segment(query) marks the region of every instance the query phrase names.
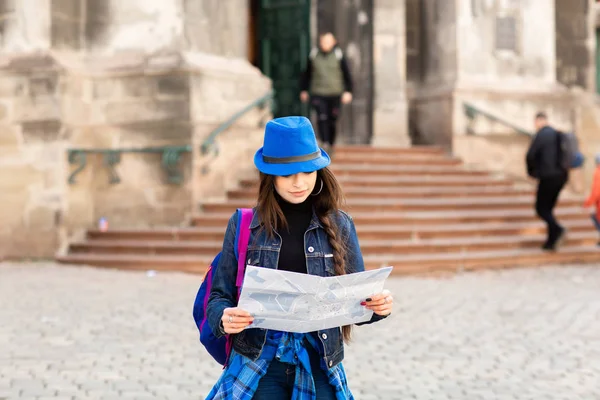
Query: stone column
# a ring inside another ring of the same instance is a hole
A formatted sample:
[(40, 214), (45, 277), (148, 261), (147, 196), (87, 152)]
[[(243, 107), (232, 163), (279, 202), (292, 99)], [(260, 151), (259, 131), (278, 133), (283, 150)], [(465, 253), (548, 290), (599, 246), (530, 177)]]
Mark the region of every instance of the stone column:
[(50, 0), (0, 0), (0, 49), (5, 53), (19, 53), (36, 51), (48, 49), (50, 41)]
[(594, 160), (595, 154), (600, 153), (600, 136), (598, 133), (600, 129), (600, 112), (597, 106), (596, 93), (584, 93), (580, 91), (575, 91), (571, 101), (575, 106), (576, 117), (575, 126), (575, 131), (579, 140), (579, 146), (586, 158), (583, 168), (575, 173), (571, 180), (574, 181), (576, 187), (586, 194), (588, 193), (592, 183), (596, 165)]
[(372, 144), (376, 146), (410, 146), (408, 131), (408, 105), (406, 91), (406, 46), (405, 23), (405, 0), (377, 0), (374, 5), (374, 46), (374, 73), (375, 87), (374, 94), (375, 98), (374, 111)]
[(83, 48), (85, 42), (84, 33), (86, 22), (86, 5), (91, 2), (84, 0), (63, 0), (61, 1), (52, 1), (50, 12), (50, 40), (52, 48), (64, 51), (66, 50), (77, 51)]
[(588, 13), (586, 17), (587, 34), (586, 47), (589, 55), (587, 69), (587, 78), (588, 84), (587, 91), (594, 93), (597, 87), (596, 68), (596, 39), (597, 19), (600, 9), (600, 3), (597, 3), (596, 0), (587, 0), (588, 5), (587, 9)]
[(555, 31), (556, 39), (555, 43), (556, 51), (556, 78), (559, 83), (569, 86), (578, 86), (590, 91), (595, 91), (595, 54), (596, 50), (595, 39), (595, 1), (591, 0), (574, 1), (564, 0), (556, 0), (555, 7), (556, 27)]

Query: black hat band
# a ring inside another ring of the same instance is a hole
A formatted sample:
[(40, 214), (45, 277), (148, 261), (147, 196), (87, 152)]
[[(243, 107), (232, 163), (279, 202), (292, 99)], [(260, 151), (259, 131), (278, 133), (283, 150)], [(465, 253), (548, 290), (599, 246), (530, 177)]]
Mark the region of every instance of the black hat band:
[(315, 152), (307, 155), (296, 156), (284, 157), (271, 157), (263, 155), (262, 157), (264, 162), (270, 164), (285, 164), (299, 162), (309, 161), (317, 159), (321, 156), (321, 151), (319, 150)]

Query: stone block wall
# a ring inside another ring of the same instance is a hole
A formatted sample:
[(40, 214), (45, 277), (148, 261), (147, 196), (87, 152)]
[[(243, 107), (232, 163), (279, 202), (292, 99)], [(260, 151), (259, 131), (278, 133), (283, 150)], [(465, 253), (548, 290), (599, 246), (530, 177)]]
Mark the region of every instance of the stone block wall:
[[(191, 104), (193, 122), (194, 126), (193, 139), (194, 162), (192, 175), (194, 205), (208, 199), (223, 199), (227, 189), (231, 189), (239, 180), (249, 172), (254, 171), (253, 158), (255, 151), (262, 145), (263, 125), (270, 117), (270, 106), (261, 109), (255, 108), (235, 123), (235, 125), (218, 136), (213, 149), (218, 149), (218, 156), (212, 151), (204, 155), (200, 151), (202, 144), (219, 124), (270, 91), (271, 85), (269, 79), (258, 74), (256, 69), (246, 67), (245, 63), (232, 61), (222, 64), (207, 55), (189, 60), (204, 73), (193, 75), (191, 82), (194, 94)], [(238, 71), (233, 78), (232, 71)]]
[(4, 46), (8, 41), (7, 34), (12, 30), (11, 28), (16, 24), (15, 1), (17, 0), (0, 0), (0, 47), (4, 47)]
[[(263, 115), (259, 112), (250, 113), (219, 138), (224, 144), (230, 136), (232, 142), (221, 146), (217, 160), (210, 160), (198, 152), (199, 146), (215, 127), (270, 89), (270, 81), (246, 61), (248, 34), (248, 2), (209, 0), (164, 1), (160, 0), (0, 0), (0, 203), (0, 258), (49, 257), (74, 234), (96, 226), (100, 217), (108, 218), (110, 227), (133, 227), (182, 224), (203, 196), (220, 196), (225, 189), (222, 180), (237, 176), (239, 171), (252, 168), (251, 147), (255, 150), (262, 132), (258, 127)], [(181, 185), (168, 183), (160, 153), (122, 153), (113, 167), (120, 180), (118, 184), (109, 183), (113, 173), (106, 165), (107, 159), (99, 154), (86, 154), (85, 167), (76, 177), (73, 185), (67, 182), (70, 174), (80, 166), (78, 158), (68, 159), (68, 149), (136, 149), (164, 146), (195, 146), (195, 151), (182, 154), (178, 165), (184, 176)]]
[(453, 149), (453, 154), (462, 159), (467, 167), (483, 170), (492, 171), (515, 178), (527, 180), (527, 174), (525, 162), (525, 156), (530, 143), (530, 138), (522, 135), (510, 134), (489, 134), (478, 136), (471, 136), (463, 135), (454, 137), (452, 145)]
[[(185, 34), (190, 49), (194, 51), (209, 54), (214, 54), (228, 57), (247, 58), (248, 47), (247, 43), (248, 37), (248, 25), (249, 1), (197, 0), (184, 0), (183, 4), (184, 10), (183, 14)], [(216, 36), (215, 32), (220, 32)]]
[(159, 52), (167, 50), (176, 50), (208, 53), (228, 57), (246, 58), (247, 49), (248, 9), (248, 1), (198, 0), (165, 1), (133, 0), (124, 1), (118, 0), (87, 1), (83, 0), (66, 0), (81, 3), (86, 15), (84, 30), (82, 34), (86, 48), (95, 52), (108, 54), (117, 51), (129, 51), (143, 49), (149, 52)]
[(501, 1), (472, 0), (472, 1), (457, 1), (457, 20), (455, 30), (457, 38), (457, 68), (459, 84), (504, 88), (509, 87), (534, 89), (546, 85), (551, 85), (556, 82), (555, 19), (554, 1), (542, 0), (515, 1), (511, 0)]
[[(234, 189), (240, 180), (257, 175), (253, 162), (254, 155), (257, 149), (262, 146), (263, 128), (259, 125), (258, 120), (267, 118), (257, 112), (253, 115), (257, 122), (247, 127), (234, 127), (222, 133), (217, 139), (215, 143), (218, 154), (211, 152), (207, 154), (201, 154), (195, 145), (193, 150), (197, 152), (194, 157), (193, 193), (194, 204), (201, 206), (203, 202), (222, 201), (226, 199), (226, 191)], [(195, 143), (201, 142), (201, 137), (210, 130), (208, 125), (202, 129), (197, 130), (198, 136)]]
[[(418, 51), (419, 55), (413, 55), (412, 59), (408, 96), (410, 105), (408, 110), (410, 138), (413, 144), (435, 144), (450, 149), (452, 145), (452, 131), (449, 123), (452, 119), (453, 101), (453, 92), (458, 76), (458, 62), (457, 21), (459, 11), (457, 2), (438, 0), (426, 0), (419, 2), (415, 0), (407, 2), (412, 20), (410, 22), (411, 46), (413, 52)], [(418, 59), (418, 74), (414, 70), (415, 59)], [(415, 39), (419, 45), (414, 44)]]
[[(197, 151), (213, 129), (254, 100), (270, 91), (270, 81), (246, 62), (180, 55), (147, 57), (140, 63), (118, 61), (107, 57), (91, 58), (87, 60), (36, 56), (2, 61), (0, 75), (0, 199), (3, 205), (0, 212), (0, 257), (51, 257), (66, 239), (95, 226), (100, 217), (108, 218), (110, 227), (141, 227), (182, 224), (200, 200), (222, 196), (226, 187), (224, 180), (237, 178), (252, 167), (252, 156), (263, 138), (260, 125), (269, 109), (251, 111), (218, 138), (220, 152), (215, 160)], [(117, 184), (110, 184), (110, 172), (100, 154), (87, 154), (86, 166), (75, 178), (74, 185), (66, 181), (79, 164), (69, 165), (67, 149), (145, 148), (165, 145), (192, 146), (195, 152), (183, 154), (178, 164), (184, 176), (182, 185), (170, 184), (161, 165), (161, 153), (123, 153), (114, 168), (121, 181)]]
[(586, 161), (581, 172), (581, 186), (584, 193), (589, 193), (596, 166), (594, 160), (596, 154), (600, 153), (600, 111), (598, 106), (596, 93), (574, 91), (573, 96), (573, 104), (576, 105), (575, 112), (575, 128), (579, 141), (580, 148), (586, 157)]
[(556, 11), (555, 15), (556, 37), (556, 77), (559, 82), (568, 86), (578, 86), (592, 92), (596, 90), (596, 63), (595, 58), (596, 46), (595, 39), (596, 21), (595, 4), (599, 4), (594, 0), (555, 0)]
[(56, 49), (67, 49), (72, 50), (81, 49), (84, 45), (84, 39), (83, 30), (86, 12), (85, 11), (86, 2), (83, 0), (53, 0), (50, 12), (50, 30), (51, 46)]
[(0, 74), (0, 205), (0, 259), (7, 256), (24, 255), (35, 257), (53, 254), (59, 242), (59, 229), (64, 213), (62, 201), (65, 187), (64, 172), (64, 154), (67, 143), (61, 124), (61, 110), (56, 94), (59, 89), (60, 70), (50, 58), (25, 57), (1, 63)]
[(454, 107), (454, 100), (451, 91), (425, 97), (416, 97), (412, 99), (409, 113), (410, 117), (410, 136), (413, 144), (420, 145), (438, 145), (450, 150), (452, 143), (452, 133), (451, 124)]
[[(124, 153), (116, 169), (122, 181), (116, 185), (109, 184), (109, 175), (99, 156), (93, 156), (92, 175), (70, 187), (69, 204), (78, 210), (77, 215), (70, 214), (69, 232), (89, 227), (90, 215), (93, 223), (103, 216), (108, 218), (110, 226), (123, 227), (173, 226), (183, 223), (196, 204), (209, 196), (222, 196), (225, 189), (222, 179), (228, 172), (234, 174), (241, 169), (252, 167), (251, 158), (241, 156), (235, 150), (256, 144), (238, 135), (235, 145), (222, 148), (216, 162), (195, 160), (203, 157), (199, 152), (200, 146), (213, 129), (270, 89), (270, 82), (246, 62), (224, 61), (217, 57), (187, 57), (183, 55), (156, 58), (141, 65), (98, 76), (81, 77), (74, 75), (67, 80), (75, 89), (64, 98), (79, 104), (82, 109), (66, 107), (65, 122), (68, 126), (70, 142), (75, 146), (110, 148), (137, 148), (163, 146), (192, 146), (193, 153), (184, 154), (179, 163), (184, 175), (183, 185), (167, 184), (165, 171), (161, 167), (161, 155)], [(259, 121), (252, 112), (233, 126), (232, 131), (255, 132)], [(199, 173), (195, 167), (199, 163), (203, 165), (202, 171), (203, 179), (198, 179)], [(207, 182), (218, 183), (210, 186), (208, 191), (203, 189)], [(232, 168), (230, 164), (233, 158), (239, 162)], [(223, 138), (231, 134), (225, 132)], [(155, 68), (149, 65), (162, 65)], [(81, 221), (88, 221), (82, 226)]]
[[(61, 97), (63, 112), (63, 125), (71, 148), (96, 149), (136, 149), (163, 146), (185, 146), (190, 144), (192, 131), (189, 102), (190, 94), (189, 77), (187, 73), (176, 68), (148, 71), (145, 63), (118, 66), (111, 62), (112, 70), (92, 74), (79, 72), (94, 70), (90, 67), (69, 65), (63, 79), (63, 90)], [(181, 158), (180, 167), (184, 174), (183, 185), (168, 184), (165, 172), (161, 167), (161, 153), (135, 153), (127, 152), (120, 155), (120, 160), (114, 168), (121, 181), (117, 184), (110, 184), (110, 170), (104, 165), (105, 159), (99, 154), (87, 154), (88, 163), (82, 173), (76, 176), (77, 182), (68, 186), (66, 197), (67, 216), (65, 224), (67, 236), (79, 230), (93, 226), (100, 217), (108, 217), (110, 227), (135, 227), (180, 224), (191, 207), (190, 171), (191, 159), (188, 155)], [(89, 60), (98, 66), (111, 60), (101, 59)], [(77, 168), (69, 165), (69, 173)]]
[(440, 89), (449, 84), (453, 84), (457, 78), (458, 72), (457, 52), (459, 51), (458, 46), (456, 30), (457, 22), (456, 20), (458, 11), (457, 8), (459, 2), (442, 0), (425, 0), (421, 3), (424, 8), (423, 27), (423, 36), (424, 45), (421, 49), (423, 52), (422, 65), (423, 71), (422, 80), (424, 85)]
[[(438, 144), (451, 148), (466, 130), (466, 121), (462, 104), (467, 101), (524, 129), (532, 130), (533, 115), (542, 109), (549, 114), (554, 125), (565, 130), (571, 130), (574, 125), (573, 112), (579, 106), (569, 103), (571, 97), (567, 88), (560, 83), (577, 84), (588, 90), (594, 85), (590, 75), (590, 42), (594, 36), (589, 23), (593, 20), (590, 0), (548, 2), (544, 0), (514, 1), (492, 1), (480, 0), (449, 2), (437, 0), (419, 2), (422, 8), (412, 10), (411, 15), (419, 15), (423, 22), (419, 31), (422, 41), (419, 47), (421, 74), (411, 74), (410, 91), (410, 130), (413, 143)], [(477, 134), (512, 134), (512, 130), (480, 117), (473, 126)]]
[[(506, 109), (524, 108), (523, 113), (513, 112), (514, 116), (529, 114), (531, 110), (546, 110), (549, 116), (550, 123), (557, 128), (574, 131), (578, 137), (580, 150), (584, 153), (586, 159), (583, 168), (571, 171), (567, 192), (583, 195), (589, 193), (595, 168), (594, 157), (596, 153), (600, 152), (600, 116), (595, 95), (579, 90), (572, 90), (566, 93), (541, 96), (532, 96), (533, 100), (516, 98), (511, 103), (505, 99), (496, 104), (499, 109), (503, 103)], [(525, 164), (525, 155), (531, 140), (524, 136), (516, 135), (505, 128), (498, 125), (493, 125), (479, 120), (474, 127), (478, 133), (473, 136), (458, 132), (453, 138), (453, 153), (463, 159), (467, 165), (508, 174), (520, 178), (527, 179)], [(489, 103), (494, 99), (488, 98)], [(457, 108), (456, 114), (460, 113)]]
[[(565, 131), (573, 131), (576, 126), (576, 103), (569, 91), (557, 92), (494, 92), (481, 90), (479, 91), (459, 91), (455, 92), (452, 120), (453, 129), (452, 144), (452, 153), (463, 159), (466, 165), (506, 174), (523, 179), (528, 179), (525, 166), (525, 155), (531, 141), (529, 137), (517, 134), (513, 129), (480, 115), (470, 122), (464, 111), (464, 103), (466, 102), (482, 110), (499, 117), (515, 126), (532, 133), (534, 129), (533, 123), (536, 111), (546, 111), (552, 126)], [(467, 134), (468, 127), (474, 134)]]
[[(467, 126), (469, 122), (464, 111), (464, 104), (469, 103), (480, 109), (498, 117), (520, 128), (530, 132), (534, 132), (534, 116), (539, 111), (547, 112), (551, 124), (560, 130), (571, 131), (574, 127), (574, 120), (572, 98), (568, 90), (539, 92), (516, 91), (504, 92), (484, 90), (457, 90), (454, 94), (455, 103), (452, 112), (452, 129), (455, 136), (466, 135)], [(492, 133), (513, 133), (514, 131), (499, 123), (493, 123), (485, 117), (478, 117), (476, 123), (471, 127), (477, 135)]]

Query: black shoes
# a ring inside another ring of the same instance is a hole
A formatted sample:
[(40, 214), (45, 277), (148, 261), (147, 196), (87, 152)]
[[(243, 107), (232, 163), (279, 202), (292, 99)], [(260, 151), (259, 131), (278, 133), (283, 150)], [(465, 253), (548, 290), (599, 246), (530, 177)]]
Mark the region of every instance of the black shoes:
[(546, 241), (542, 247), (542, 250), (549, 251), (556, 251), (559, 246), (563, 243), (566, 236), (566, 229), (561, 227), (560, 226), (558, 233), (548, 235), (550, 236), (547, 241)]

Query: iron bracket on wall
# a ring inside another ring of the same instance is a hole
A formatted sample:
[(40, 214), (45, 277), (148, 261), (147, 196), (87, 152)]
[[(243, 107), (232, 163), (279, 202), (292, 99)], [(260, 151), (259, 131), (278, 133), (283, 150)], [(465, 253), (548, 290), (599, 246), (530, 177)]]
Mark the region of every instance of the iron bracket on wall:
[(77, 175), (83, 171), (87, 165), (88, 154), (101, 154), (103, 165), (109, 170), (109, 184), (119, 184), (121, 180), (117, 172), (115, 167), (120, 163), (122, 154), (127, 153), (139, 153), (152, 154), (150, 153), (162, 154), (162, 160), (161, 164), (167, 175), (167, 182), (171, 184), (181, 184), (183, 181), (183, 175), (179, 163), (182, 154), (191, 152), (191, 146), (167, 146), (140, 148), (106, 149), (68, 149), (68, 160), (69, 164), (77, 166), (69, 176), (68, 181), (69, 184), (75, 184)]

